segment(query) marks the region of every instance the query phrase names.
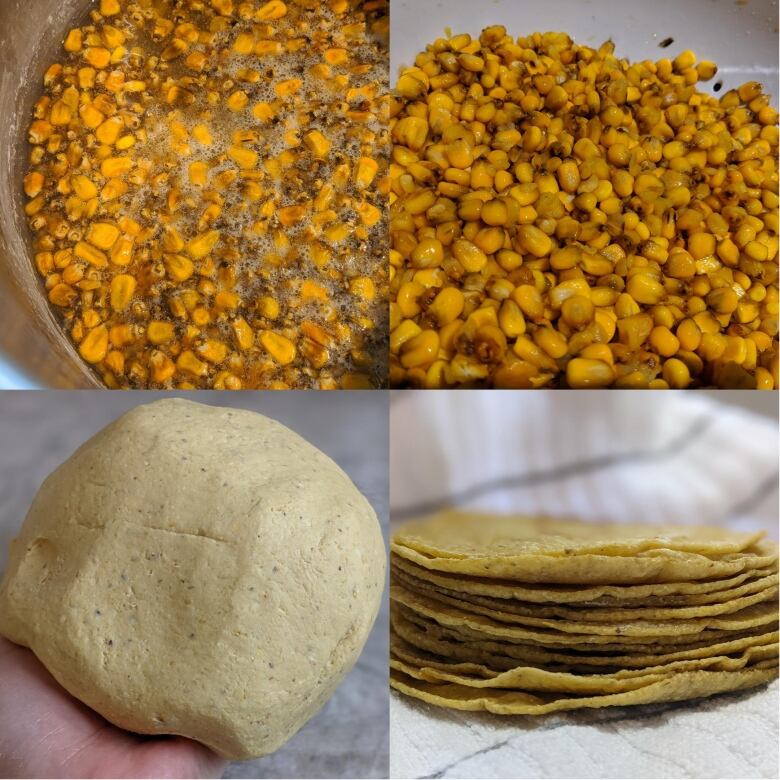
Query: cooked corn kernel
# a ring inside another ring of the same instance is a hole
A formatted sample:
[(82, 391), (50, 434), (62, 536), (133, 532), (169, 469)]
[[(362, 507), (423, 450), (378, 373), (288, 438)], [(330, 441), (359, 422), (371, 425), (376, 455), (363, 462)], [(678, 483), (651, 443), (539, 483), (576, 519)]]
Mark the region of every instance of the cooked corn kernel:
[[(388, 369), (381, 343), (386, 290), (383, 208), (388, 192), (389, 131), (386, 127), (386, 0), (362, 4), (333, 0), (323, 12), (310, 3), (210, 1), (175, 8), (169, 3), (101, 0), (85, 25), (65, 32), (65, 60), (48, 68), (27, 137), (33, 146), (23, 184), (28, 218), (35, 234), (34, 266), (45, 279), (47, 294), (81, 353), (108, 387), (163, 387), (235, 389), (263, 387), (358, 387), (382, 385)], [(419, 258), (424, 290), (441, 287), (450, 238), (441, 240)]]
[[(437, 40), (400, 73), (389, 112), (394, 161), (390, 169), (391, 383), (416, 387), (446, 387), (465, 383), (502, 387), (635, 387), (744, 386), (760, 376), (764, 386), (774, 385), (777, 362), (777, 116), (755, 81), (717, 98), (695, 91), (695, 82), (713, 77), (717, 67), (686, 50), (673, 60), (636, 62), (615, 58), (611, 44), (596, 50), (576, 45), (563, 32), (514, 37), (496, 25), (485, 30), (477, 40), (463, 34)], [(436, 356), (416, 347), (433, 345), (433, 333), (440, 337)]]

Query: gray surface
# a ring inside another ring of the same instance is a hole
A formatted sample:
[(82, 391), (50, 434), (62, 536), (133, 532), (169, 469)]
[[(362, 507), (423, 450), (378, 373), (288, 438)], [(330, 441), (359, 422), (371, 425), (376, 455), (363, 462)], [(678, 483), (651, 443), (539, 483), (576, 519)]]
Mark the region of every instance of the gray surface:
[(57, 323), (42, 292), (42, 282), (33, 265), (30, 235), (23, 209), (26, 200), (21, 184), (29, 150), (26, 133), (35, 100), (40, 94), (42, 76), (50, 62), (59, 61), (64, 33), (85, 15), (92, 0), (0, 0), (0, 116), (4, 117), (0, 129), (0, 379), (6, 387), (21, 372), (21, 381), (55, 387), (99, 387), (98, 379), (81, 360)]
[[(388, 623), (386, 598), (361, 658), (325, 707), (278, 752), (262, 759), (230, 764), (225, 778), (388, 777), (388, 686), (387, 681)], [(0, 391), (0, 569), (5, 565), (7, 542), (14, 536), (41, 481), (86, 439), (127, 409), (165, 395), (194, 396), (184, 393), (77, 391), (26, 392)], [(223, 393), (199, 391), (192, 400), (206, 403), (254, 409), (287, 425), (333, 458), (348, 474), (373, 505), (387, 532), (388, 500), (388, 468), (387, 393), (339, 393), (271, 392)]]
[(699, 392), (718, 402), (746, 409), (755, 413), (778, 420), (778, 403), (778, 392), (757, 392), (750, 390), (700, 390)]

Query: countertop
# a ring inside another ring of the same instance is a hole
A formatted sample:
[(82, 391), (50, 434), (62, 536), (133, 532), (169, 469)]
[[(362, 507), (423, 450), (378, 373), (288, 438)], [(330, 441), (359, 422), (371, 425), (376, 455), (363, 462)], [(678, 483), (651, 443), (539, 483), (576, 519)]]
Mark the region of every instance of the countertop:
[[(388, 699), (387, 676), (388, 636), (387, 599), (359, 660), (328, 703), (280, 751), (259, 760), (231, 763), (224, 776), (230, 778), (388, 777)], [(131, 407), (169, 394), (149, 392), (119, 393), (84, 391), (23, 392), (3, 391), (0, 397), (0, 570), (6, 563), (8, 541), (14, 536), (41, 481), (88, 437)], [(329, 455), (345, 470), (374, 506), (386, 532), (388, 511), (388, 462), (387, 401), (385, 393), (214, 393), (200, 391), (193, 401), (253, 409), (284, 423)]]

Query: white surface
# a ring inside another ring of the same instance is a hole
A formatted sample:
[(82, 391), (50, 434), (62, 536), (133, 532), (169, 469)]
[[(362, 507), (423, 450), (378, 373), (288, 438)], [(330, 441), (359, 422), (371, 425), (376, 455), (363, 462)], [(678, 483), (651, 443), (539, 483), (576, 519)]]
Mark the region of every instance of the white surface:
[[(394, 392), (391, 405), (390, 499), (393, 516), (412, 515), (446, 505), (597, 519), (720, 524), (736, 528), (759, 528), (778, 536), (778, 418), (763, 417), (713, 400), (731, 393), (588, 392), (509, 393), (489, 391)], [(539, 718), (456, 712), (427, 705), (394, 694), (391, 698), (391, 776), (401, 778), (446, 777), (495, 778), (728, 778), (778, 777), (778, 685), (676, 705), (597, 710)]]
[[(392, 0), (391, 19), (391, 80), (393, 84), (400, 66), (412, 64), (416, 54), (450, 27), (454, 34), (465, 32), (477, 35), (485, 26), (503, 23), (512, 36), (519, 37), (538, 31), (566, 31), (576, 42), (596, 47), (609, 38), (615, 42), (617, 55), (631, 60), (673, 58), (682, 50), (692, 49), (700, 59), (711, 59), (719, 65), (719, 71), (715, 78), (699, 87), (708, 92), (716, 81), (724, 81), (720, 94), (749, 80), (757, 80), (765, 84), (775, 106), (778, 98), (778, 5), (776, 0), (749, 0), (743, 5), (730, 0), (457, 0)], [(664, 50), (657, 45), (667, 37), (674, 37), (674, 43)]]
[(519, 718), (510, 720), (486, 714), (445, 711), (392, 694), (390, 712), (391, 777), (396, 778), (679, 778), (778, 778), (778, 684), (776, 680), (764, 689), (720, 696), (698, 702), (630, 708), (595, 710), (567, 716), (550, 716), (530, 722)]

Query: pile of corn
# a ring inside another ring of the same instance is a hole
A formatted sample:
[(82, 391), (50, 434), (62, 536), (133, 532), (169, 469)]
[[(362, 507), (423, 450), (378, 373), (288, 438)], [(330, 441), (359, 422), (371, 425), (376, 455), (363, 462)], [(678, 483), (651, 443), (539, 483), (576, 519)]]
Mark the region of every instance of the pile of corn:
[(502, 26), (492, 26), (475, 39), (463, 34), (434, 41), (399, 77), (391, 109), (391, 233), (390, 384), (430, 388), (466, 386), (599, 388), (778, 387), (778, 139), (777, 114), (755, 81), (715, 98), (697, 91), (696, 82), (713, 78), (717, 67), (686, 50), (673, 60), (632, 62), (616, 57), (611, 41), (596, 50), (575, 44), (565, 33), (544, 33), (514, 40)]
[(246, 388), (343, 388), (380, 386), (386, 383), (387, 299), (386, 238), (388, 127), (379, 110), (387, 89), (387, 0), (297, 0), (288, 4), (279, 0), (100, 0), (86, 25), (71, 30), (64, 39), (65, 60), (48, 68), (29, 132), (31, 166), (24, 182), (37, 266), (50, 301), (82, 357), (109, 387)]

